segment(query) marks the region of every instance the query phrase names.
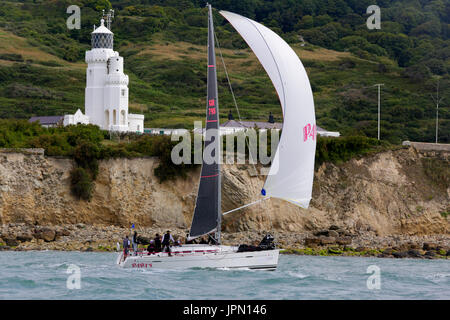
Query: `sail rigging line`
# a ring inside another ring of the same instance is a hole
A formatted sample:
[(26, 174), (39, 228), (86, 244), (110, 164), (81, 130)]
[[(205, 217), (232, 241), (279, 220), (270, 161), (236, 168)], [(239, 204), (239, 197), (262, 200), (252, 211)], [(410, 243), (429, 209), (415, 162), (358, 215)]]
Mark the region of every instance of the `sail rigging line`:
[[(236, 110), (238, 115), (239, 121), (242, 125), (242, 121), (239, 109), (232, 86), (226, 66), (222, 53), (221, 47), (215, 31), (214, 30), (214, 34), (221, 59), (222, 63), (229, 87), (233, 100)], [(257, 171), (255, 163), (249, 148), (249, 158), (250, 162), (252, 165), (255, 172), (256, 173), (258, 172)], [(250, 147), (249, 139), (247, 135), (245, 135), (246, 144)]]
[(248, 207), (252, 205), (257, 204), (263, 201), (270, 199), (270, 197), (267, 197), (260, 199), (256, 201), (250, 203), (239, 207), (228, 211), (223, 213), (222, 212), (222, 216), (235, 211)]
[(214, 34), (221, 59), (222, 63), (224, 67), (224, 71), (229, 85), (230, 91), (232, 95), (233, 101), (238, 114), (239, 120), (240, 122), (241, 120), (240, 113), (234, 93), (229, 76), (227, 70), (223, 57), (221, 48), (215, 31), (214, 30)]

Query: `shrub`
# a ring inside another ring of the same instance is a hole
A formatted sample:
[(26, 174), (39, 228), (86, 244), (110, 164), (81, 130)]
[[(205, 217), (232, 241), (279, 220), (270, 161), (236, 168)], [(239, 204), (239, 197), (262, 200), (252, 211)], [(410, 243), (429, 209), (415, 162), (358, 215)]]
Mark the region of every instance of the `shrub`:
[(65, 136), (46, 133), (33, 138), (30, 142), (30, 147), (37, 148), (42, 148), (45, 150), (45, 154), (51, 156), (66, 156), (70, 154), (72, 147), (68, 144)]
[(75, 147), (73, 154), (73, 158), (79, 167), (87, 170), (90, 174), (93, 180), (95, 180), (98, 173), (98, 160), (100, 157), (100, 151), (99, 146), (91, 142), (84, 141)]
[(88, 125), (79, 124), (77, 125), (72, 125), (62, 128), (62, 130), (67, 132), (67, 140), (70, 145), (74, 146), (78, 145), (82, 141), (89, 141), (95, 144), (100, 144), (100, 142), (104, 140), (105, 136), (105, 132), (101, 130), (98, 126), (90, 124)]
[(422, 158), (422, 164), (425, 175), (433, 182), (438, 186), (442, 187), (445, 190), (450, 187), (450, 168), (448, 160), (441, 159), (435, 158)]
[(91, 200), (94, 188), (94, 184), (92, 179), (89, 173), (85, 169), (78, 167), (72, 170), (70, 175), (71, 177), (71, 190), (74, 195), (79, 198), (87, 201)]
[(154, 156), (158, 156), (160, 160), (160, 163), (158, 167), (154, 169), (154, 174), (159, 180), (161, 182), (179, 177), (185, 178), (187, 169), (191, 169), (195, 167), (193, 164), (183, 164), (177, 165), (172, 162), (171, 156), (171, 152), (176, 142), (172, 142), (168, 136), (159, 136), (159, 139), (156, 140), (152, 151)]
[(23, 55), (11, 53), (2, 53), (4, 54), (0, 54), (0, 59), (2, 60), (6, 60), (18, 62), (23, 62), (24, 60), (22, 56)]
[(347, 137), (334, 138), (328, 137), (318, 137), (316, 149), (316, 164), (319, 165), (325, 162), (333, 162), (337, 163), (347, 161), (356, 156), (360, 156), (369, 153), (370, 151), (379, 150), (390, 145), (386, 142), (383, 142), (373, 138), (369, 138), (362, 136), (349, 136)]

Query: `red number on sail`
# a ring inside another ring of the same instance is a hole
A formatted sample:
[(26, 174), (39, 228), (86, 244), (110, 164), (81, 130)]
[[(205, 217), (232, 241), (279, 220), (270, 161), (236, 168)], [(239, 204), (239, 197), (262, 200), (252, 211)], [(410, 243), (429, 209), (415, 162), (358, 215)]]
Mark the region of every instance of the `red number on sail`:
[(215, 106), (215, 100), (214, 99), (210, 99), (209, 102), (209, 106)]
[(214, 108), (208, 108), (209, 115), (215, 115), (216, 113), (216, 109)]

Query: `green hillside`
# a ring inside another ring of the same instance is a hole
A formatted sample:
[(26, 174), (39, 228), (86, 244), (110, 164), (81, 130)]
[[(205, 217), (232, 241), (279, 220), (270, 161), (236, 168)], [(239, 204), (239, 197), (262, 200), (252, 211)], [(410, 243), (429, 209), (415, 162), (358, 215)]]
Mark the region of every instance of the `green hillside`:
[[(260, 21), (284, 37), (297, 52), (308, 72), (314, 94), (317, 122), (320, 126), (346, 134), (362, 133), (370, 137), (377, 136), (377, 89), (373, 84), (382, 83), (382, 139), (397, 143), (403, 140), (434, 141), (436, 108), (432, 98), (438, 79), (443, 100), (440, 109), (439, 142), (450, 142), (450, 123), (448, 106), (450, 102), (450, 1), (438, 1), (293, 0), (227, 0), (211, 1), (214, 8), (232, 11)], [(206, 88), (206, 67), (207, 15), (204, 1), (194, 0), (69, 0), (31, 0), (17, 1), (5, 0), (0, 2), (0, 118), (28, 118), (35, 115), (58, 115), (84, 108), (85, 69), (84, 52), (90, 48), (90, 33), (94, 24), (98, 25), (102, 8), (114, 7), (116, 15), (112, 29), (115, 34), (115, 48), (125, 59), (125, 71), (130, 77), (130, 110), (145, 114), (147, 127), (192, 127), (195, 120), (203, 120)], [(256, 58), (233, 28), (215, 11), (216, 31), (237, 100), (242, 119), (265, 120), (270, 112), (281, 122), (281, 109), (273, 86)], [(229, 109), (235, 111), (224, 72), (218, 58), (219, 91), (222, 116), (225, 120)], [(381, 30), (368, 30), (366, 26), (366, 7), (376, 3), (381, 7)], [(69, 31), (66, 26), (67, 6), (76, 4), (81, 7), (82, 29)]]

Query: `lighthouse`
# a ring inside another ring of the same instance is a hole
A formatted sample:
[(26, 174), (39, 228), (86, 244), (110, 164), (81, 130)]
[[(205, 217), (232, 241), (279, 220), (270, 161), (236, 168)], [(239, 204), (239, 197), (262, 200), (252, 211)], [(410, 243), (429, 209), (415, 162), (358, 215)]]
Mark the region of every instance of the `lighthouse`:
[(129, 78), (123, 71), (124, 60), (118, 52), (113, 50), (114, 40), (114, 34), (104, 25), (105, 21), (101, 18), (101, 25), (92, 32), (92, 46), (91, 50), (87, 51), (85, 60), (87, 64), (85, 98), (85, 116), (89, 118), (89, 123), (97, 125), (102, 129), (112, 131), (125, 132), (129, 131), (142, 133), (144, 130), (144, 116), (137, 114), (128, 114), (129, 89), (128, 91)]

